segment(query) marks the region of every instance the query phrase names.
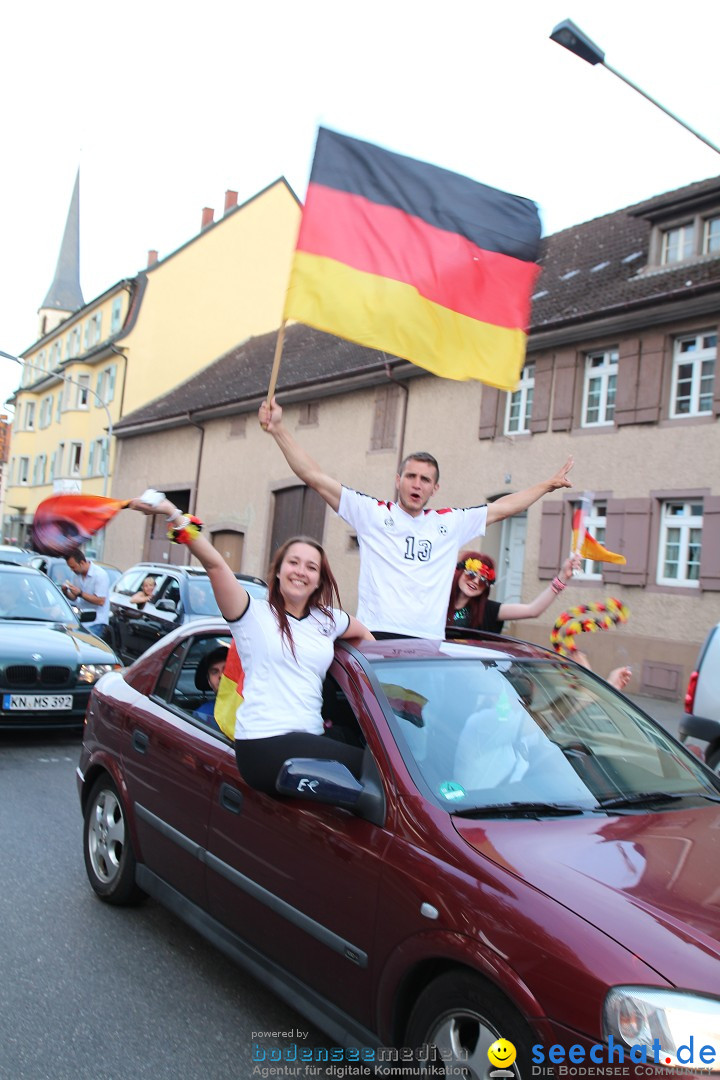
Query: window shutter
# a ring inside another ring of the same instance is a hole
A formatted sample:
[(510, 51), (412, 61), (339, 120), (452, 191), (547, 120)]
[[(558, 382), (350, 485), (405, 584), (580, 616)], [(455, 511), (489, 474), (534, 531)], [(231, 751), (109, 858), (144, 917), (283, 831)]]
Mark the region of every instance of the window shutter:
[(716, 496), (704, 497), (703, 504), (703, 515), (702, 544), (700, 568), (700, 587), (705, 590), (720, 591), (720, 497)]
[(566, 431), (571, 429), (573, 421), (577, 361), (575, 349), (562, 352), (558, 352), (555, 357), (555, 387), (553, 407), (552, 431)]
[[(713, 411), (715, 416), (720, 416), (720, 370), (718, 370), (717, 353), (716, 349), (715, 371)], [(720, 338), (720, 326), (719, 325), (716, 331)]]
[(535, 433), (544, 432), (548, 429), (552, 383), (552, 372), (553, 362), (551, 356), (543, 356), (534, 360), (535, 366), (535, 381), (531, 415), (529, 427), (531, 432)]
[(538, 558), (538, 575), (540, 579), (551, 579), (555, 576), (562, 561), (563, 542), (563, 529), (565, 517), (565, 503), (561, 501), (543, 502), (542, 511), (539, 555)]
[(637, 390), (636, 423), (655, 423), (660, 419), (662, 396), (665, 338), (661, 333), (645, 336), (642, 343)]
[(618, 350), (618, 371), (615, 410), (615, 422), (619, 426), (636, 422), (638, 383), (640, 360), (640, 343), (638, 339), (633, 339), (620, 342)]
[(370, 446), (370, 450), (393, 449), (396, 443), (397, 415), (399, 396), (402, 391), (399, 386), (382, 386), (376, 390), (373, 424)]
[[(495, 438), (498, 428), (498, 415), (500, 406), (501, 394), (497, 388), (483, 385), (480, 412), (480, 419), (478, 435), (479, 440)], [(503, 394), (502, 400), (506, 399)]]
[(649, 558), (650, 529), (653, 503), (652, 499), (628, 499), (608, 501), (605, 546), (610, 550), (624, 555), (627, 561), (625, 566), (609, 563), (603, 564), (603, 580), (607, 583), (617, 583), (629, 586), (644, 586), (647, 582)]

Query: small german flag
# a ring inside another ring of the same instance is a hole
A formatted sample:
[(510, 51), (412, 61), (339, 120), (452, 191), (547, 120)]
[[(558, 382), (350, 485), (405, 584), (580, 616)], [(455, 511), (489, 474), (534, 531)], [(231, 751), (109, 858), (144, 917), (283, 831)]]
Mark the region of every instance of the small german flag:
[(235, 725), (237, 708), (243, 703), (244, 672), (234, 639), (230, 645), (224, 671), (220, 681), (215, 707), (214, 718), (223, 733), (233, 741), (235, 737)]
[(476, 379), (507, 391), (515, 389), (524, 362), (531, 293), (540, 268), (536, 264), (541, 230), (536, 204), (441, 168), (320, 128), (286, 302), (284, 316), (338, 336), (401, 357), (439, 376), (460, 380)]

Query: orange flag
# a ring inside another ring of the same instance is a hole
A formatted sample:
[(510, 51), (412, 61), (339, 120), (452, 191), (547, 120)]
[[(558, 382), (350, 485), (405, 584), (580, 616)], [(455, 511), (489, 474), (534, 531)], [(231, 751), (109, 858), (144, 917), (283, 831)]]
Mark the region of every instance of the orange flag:
[(599, 562), (608, 562), (622, 565), (626, 565), (626, 557), (610, 551), (594, 538), (584, 526), (587, 509), (584, 505), (574, 511), (572, 526), (572, 541), (571, 550), (578, 553), (584, 558)]
[(63, 556), (80, 546), (108, 523), (119, 511), (127, 507), (128, 502), (99, 496), (78, 494), (50, 496), (41, 502), (35, 511), (32, 530), (32, 541), (34, 549), (42, 554), (58, 556)]

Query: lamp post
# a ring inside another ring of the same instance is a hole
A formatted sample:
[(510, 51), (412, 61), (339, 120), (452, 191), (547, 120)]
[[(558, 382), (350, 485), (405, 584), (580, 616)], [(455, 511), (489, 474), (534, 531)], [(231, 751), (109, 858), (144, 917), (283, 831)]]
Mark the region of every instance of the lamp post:
[(605, 59), (604, 51), (577, 27), (571, 20), (567, 19), (556, 25), (549, 38), (592, 65), (600, 64), (640, 94), (718, 154), (720, 154), (720, 147), (699, 132), (659, 102), (648, 93), (608, 63)]
[(90, 393), (98, 404), (105, 409), (107, 420), (107, 446), (103, 462), (103, 496), (108, 496), (109, 478), (109, 468), (110, 450), (113, 433), (113, 423), (108, 404), (89, 386), (84, 386), (69, 376), (54, 372), (48, 372), (31, 362), (0, 350), (0, 356), (10, 360), (18, 364), (22, 367), (29, 367), (49, 377), (53, 377), (65, 383), (79, 387)]

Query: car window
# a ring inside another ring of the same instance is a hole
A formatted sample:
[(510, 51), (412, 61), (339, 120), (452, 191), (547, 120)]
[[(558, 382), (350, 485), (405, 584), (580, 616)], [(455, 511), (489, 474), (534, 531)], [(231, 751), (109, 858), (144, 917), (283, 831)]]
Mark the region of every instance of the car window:
[(327, 675), (323, 685), (323, 694), (322, 715), (326, 736), (348, 744), (363, 747), (367, 744), (355, 713), (347, 697), (332, 675)]
[(207, 680), (203, 662), (221, 646), (228, 647), (231, 639), (229, 635), (209, 635), (205, 634), (180, 643), (170, 655), (156, 685), (155, 695), (186, 714), (192, 719), (218, 734), (213, 723), (213, 705), (216, 696)]
[(118, 579), (112, 587), (113, 591), (125, 595), (130, 596), (139, 590), (144, 579), (150, 575), (156, 578), (156, 595), (160, 588), (164, 579), (146, 568), (140, 568), (136, 567), (129, 570)]
[(53, 621), (76, 625), (77, 619), (66, 599), (44, 574), (33, 570), (28, 573), (15, 573), (3, 572), (0, 567), (0, 618), (7, 620), (17, 619), (22, 620)]
[(179, 582), (174, 578), (169, 576), (158, 588), (156, 585), (156, 590), (152, 601), (157, 605), (158, 601), (171, 601), (175, 606), (175, 611), (180, 609), (180, 601), (181, 595)]
[(443, 805), (481, 807), (510, 801), (566, 803), (592, 809), (602, 800), (651, 791), (718, 794), (692, 757), (679, 751), (669, 738), (608, 685), (569, 661), (446, 660), (423, 663), (405, 660), (376, 662), (376, 671), (388, 702), (393, 734), (412, 774), (418, 775)]

